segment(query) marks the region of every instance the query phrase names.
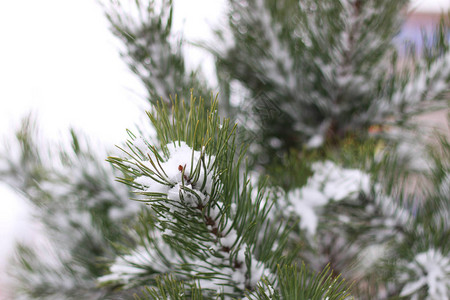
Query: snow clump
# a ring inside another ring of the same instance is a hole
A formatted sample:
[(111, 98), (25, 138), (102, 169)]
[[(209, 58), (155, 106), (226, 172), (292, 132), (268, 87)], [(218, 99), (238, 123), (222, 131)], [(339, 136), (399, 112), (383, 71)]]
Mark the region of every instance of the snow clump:
[(293, 190), (287, 193), (286, 197), (287, 199), (288, 213), (300, 216), (300, 228), (305, 230), (309, 235), (315, 235), (318, 224), (318, 212), (331, 201), (340, 201), (344, 199), (356, 200), (360, 193), (366, 194), (370, 194), (370, 176), (362, 171), (355, 169), (345, 169), (337, 165), (330, 161), (325, 161), (312, 164), (313, 176), (309, 178), (306, 185), (302, 188)]
[(157, 162), (158, 158), (152, 153), (148, 155), (152, 161), (141, 161), (151, 172), (151, 176), (145, 173), (135, 179), (135, 183), (141, 185), (144, 192), (150, 192), (154, 195), (158, 194), (165, 196), (176, 203), (183, 203), (191, 207), (196, 207), (199, 205), (204, 205), (209, 199), (212, 193), (214, 182), (212, 169), (214, 164), (215, 157), (206, 155), (203, 151), (195, 151), (184, 142), (176, 142), (167, 144), (168, 155), (163, 153), (159, 153), (159, 157), (165, 157), (165, 160)]
[[(417, 254), (412, 262), (407, 263), (406, 266), (407, 271), (400, 276), (400, 280), (406, 283), (403, 288), (400, 295), (402, 297), (408, 296), (413, 300), (423, 299), (428, 300), (448, 299), (450, 292), (450, 259), (448, 256), (444, 256), (439, 250), (433, 249), (429, 249), (428, 251)], [(426, 288), (427, 294), (426, 299), (420, 293), (424, 288)]]

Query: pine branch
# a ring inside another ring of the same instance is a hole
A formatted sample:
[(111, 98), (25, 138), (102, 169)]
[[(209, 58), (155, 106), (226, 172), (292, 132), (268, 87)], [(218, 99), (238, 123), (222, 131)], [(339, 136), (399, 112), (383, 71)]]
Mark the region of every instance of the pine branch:
[(161, 278), (157, 278), (157, 283), (155, 288), (146, 288), (144, 292), (144, 298), (136, 297), (137, 300), (142, 300), (146, 299), (151, 300), (163, 300), (176, 299), (183, 300), (185, 299), (200, 300), (204, 299), (202, 290), (194, 284), (190, 289), (186, 288), (182, 282), (177, 281), (171, 276), (165, 276)]
[[(137, 189), (140, 199), (148, 203), (155, 218), (156, 249), (166, 249), (146, 254), (150, 259), (167, 263), (162, 274), (170, 270), (185, 280), (199, 280), (200, 286), (210, 292), (220, 287), (226, 295), (238, 295), (247, 289), (253, 289), (262, 275), (270, 272), (270, 266), (275, 266), (274, 250), (270, 245), (274, 243), (276, 239), (271, 238), (271, 244), (256, 243), (258, 235), (263, 226), (268, 226), (265, 221), (269, 208), (268, 197), (261, 187), (253, 194), (253, 187), (249, 184), (245, 174), (241, 174), (242, 151), (237, 149), (235, 127), (230, 125), (229, 120), (221, 120), (217, 111), (217, 102), (212, 102), (210, 110), (206, 112), (206, 106), (201, 99), (198, 104), (192, 95), (189, 104), (174, 102), (170, 114), (164, 104), (160, 104), (149, 116), (155, 127), (161, 144), (156, 147), (145, 141), (146, 149), (134, 146), (134, 140), (130, 140), (126, 152), (128, 159), (114, 157), (109, 160), (128, 175), (131, 180), (121, 179)], [(109, 281), (114, 275), (101, 279), (105, 282)], [(265, 261), (258, 261), (256, 254)], [(165, 256), (170, 252), (172, 257)]]
[(17, 136), (17, 140), (9, 142), (9, 152), (2, 153), (2, 166), (9, 166), (2, 170), (1, 180), (6, 182), (19, 192), (26, 196), (32, 208), (33, 216), (43, 231), (35, 232), (41, 236), (38, 240), (45, 240), (48, 245), (44, 246), (44, 243), (19, 245), (17, 260), (11, 270), (11, 274), (16, 280), (17, 295), (50, 299), (65, 299), (96, 298), (114, 293), (108, 289), (100, 289), (96, 286), (95, 279), (106, 272), (106, 259), (112, 259), (115, 255), (115, 249), (111, 243), (130, 241), (129, 236), (122, 227), (131, 223), (137, 211), (133, 203), (123, 202), (129, 198), (129, 189), (115, 183), (113, 169), (97, 157), (75, 133), (71, 132), (73, 149), (64, 149), (54, 145), (50, 147), (36, 140), (36, 133), (28, 120)]
[[(247, 90), (249, 95), (235, 110), (246, 116), (248, 131), (246, 139), (252, 138), (258, 145), (259, 164), (267, 165), (267, 161), (279, 161), (280, 153), (286, 153), (292, 149), (303, 151), (303, 147), (315, 148), (324, 144), (331, 145), (339, 144), (339, 140), (350, 134), (366, 135), (370, 126), (384, 124), (389, 117), (398, 123), (405, 123), (413, 115), (428, 110), (430, 102), (435, 107), (445, 106), (444, 99), (449, 83), (447, 62), (448, 42), (444, 37), (447, 25), (441, 24), (436, 35), (436, 43), (427, 50), (425, 54), (411, 61), (418, 66), (414, 72), (403, 71), (398, 66), (398, 55), (393, 43), (403, 21), (406, 1), (307, 1), (302, 2), (262, 0), (258, 1), (230, 1), (229, 23), (233, 42), (223, 41), (222, 48), (215, 46), (209, 48), (217, 57), (219, 73), (240, 84)], [(221, 37), (229, 37), (221, 32)]]
[(165, 0), (159, 1), (155, 0), (144, 2), (139, 0), (119, 1), (107, 0), (101, 2), (104, 7), (106, 16), (111, 25), (112, 32), (123, 44), (122, 56), (132, 72), (136, 74), (147, 90), (150, 103), (155, 104), (161, 99), (169, 99), (190, 89), (194, 89), (208, 98), (211, 94), (198, 70), (190, 72), (186, 69), (185, 62), (182, 52), (182, 39), (178, 39), (172, 29), (173, 9), (172, 0)]
[(250, 295), (248, 295), (248, 299), (315, 299), (319, 300), (324, 299), (337, 299), (335, 300), (353, 299), (349, 292), (349, 287), (341, 278), (333, 276), (328, 266), (320, 273), (314, 274), (307, 270), (304, 264), (299, 268), (296, 266), (288, 266), (278, 267), (278, 274), (277, 272), (279, 286), (275, 287), (267, 281), (263, 281), (258, 287), (257, 291)]

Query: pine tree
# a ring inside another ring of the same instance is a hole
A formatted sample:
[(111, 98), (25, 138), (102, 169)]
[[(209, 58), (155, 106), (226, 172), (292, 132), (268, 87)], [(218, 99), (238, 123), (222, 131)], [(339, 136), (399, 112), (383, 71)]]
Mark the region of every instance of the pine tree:
[[(110, 161), (124, 172), (124, 176), (121, 180), (137, 191), (138, 200), (148, 203), (151, 211), (143, 218), (142, 229), (145, 234), (138, 248), (129, 254), (118, 258), (111, 267), (111, 274), (101, 278), (101, 282), (115, 282), (129, 286), (149, 284), (154, 280), (158, 283), (158, 275), (176, 274), (176, 278), (159, 279), (163, 289), (174, 279), (183, 280), (184, 286), (194, 294), (200, 294), (206, 297), (242, 298), (247, 293), (258, 291), (254, 298), (271, 297), (266, 293), (274, 293), (289, 294), (292, 288), (301, 289), (300, 283), (290, 279), (286, 281), (285, 273), (290, 272), (311, 281), (309, 287), (303, 282), (304, 293), (310, 293), (315, 298), (329, 297), (339, 299), (347, 298), (347, 293), (339, 280), (332, 279), (325, 269), (321, 277), (313, 278), (306, 276), (306, 268), (296, 270), (285, 248), (289, 230), (283, 222), (270, 222), (269, 216), (273, 198), (263, 185), (252, 186), (247, 170), (243, 165), (245, 151), (237, 147), (235, 127), (226, 119), (222, 121), (218, 114), (216, 102), (212, 102), (210, 112), (206, 111), (201, 99), (198, 105), (192, 97), (189, 103), (175, 103), (170, 114), (165, 106), (160, 106), (155, 113), (149, 115), (157, 131), (160, 144), (153, 144), (132, 134), (124, 153), (126, 157), (110, 157)], [(163, 294), (161, 287), (154, 293)]]
[[(174, 5), (168, 0), (145, 2), (136, 1), (103, 3), (114, 34), (124, 43), (123, 57), (148, 90), (148, 124), (142, 124), (137, 132), (128, 131), (130, 139), (109, 154), (107, 161), (95, 154), (87, 141), (71, 130), (72, 147), (41, 145), (30, 121), (25, 122), (16, 139), (0, 155), (0, 178), (20, 192), (32, 203), (35, 218), (40, 221), (50, 245), (44, 251), (21, 244), (11, 272), (17, 279), (16, 299), (330, 299), (447, 299), (450, 291), (449, 202), (450, 146), (445, 137), (429, 148), (428, 167), (422, 185), (411, 191), (408, 184), (411, 169), (405, 169), (395, 144), (382, 137), (371, 138), (365, 134), (369, 126), (385, 122), (387, 116), (404, 122), (411, 114), (422, 111), (421, 103), (440, 98), (448, 88), (448, 44), (443, 23), (435, 44), (413, 60), (413, 69), (398, 69), (392, 39), (400, 25), (402, 9), (407, 1), (230, 1), (230, 18), (233, 46), (225, 52), (216, 51), (221, 89), (219, 103), (199, 73), (186, 70), (181, 48), (182, 40), (175, 39), (171, 28)], [(245, 99), (239, 112), (226, 104), (235, 86), (243, 87), (253, 100)], [(268, 165), (263, 155), (269, 156), (273, 162)], [(251, 118), (243, 122), (236, 114)], [(329, 146), (314, 149), (323, 142)], [(221, 117), (227, 112), (233, 119)]]
[[(253, 162), (258, 170), (271, 176), (273, 185), (282, 187), (282, 195), (277, 202), (281, 215), (296, 216), (299, 221), (297, 241), (304, 246), (298, 255), (313, 269), (319, 270), (327, 263), (347, 279), (356, 281), (355, 292), (360, 299), (384, 299), (400, 295), (414, 298), (439, 299), (448, 297), (448, 244), (445, 240), (449, 232), (448, 215), (448, 195), (436, 193), (449, 183), (443, 179), (449, 171), (448, 157), (444, 154), (437, 160), (423, 145), (430, 142), (422, 137), (430, 134), (411, 123), (411, 117), (437, 107), (448, 108), (448, 94), (450, 85), (448, 21), (444, 16), (433, 37), (423, 37), (431, 41), (420, 54), (414, 51), (415, 45), (407, 49), (401, 60), (394, 42), (406, 13), (407, 1), (262, 1), (229, 1), (229, 29), (219, 31), (220, 46), (205, 46), (216, 55), (218, 72), (226, 92), (221, 94), (225, 102), (240, 95), (242, 99), (231, 111), (240, 120), (245, 131), (244, 140), (253, 140)], [(382, 129), (376, 136), (367, 134), (374, 125)], [(412, 190), (411, 176), (422, 183)], [(439, 143), (446, 153), (448, 145), (444, 140)], [(435, 172), (441, 174), (441, 178), (434, 177)]]
[[(229, 1), (229, 29), (219, 32), (219, 42), (207, 47), (216, 55), (218, 71), (225, 86), (245, 93), (246, 98), (234, 109), (246, 119), (249, 133), (259, 147), (256, 152), (259, 163), (264, 165), (293, 149), (301, 151), (303, 147), (313, 148), (337, 143), (350, 134), (364, 135), (371, 126), (390, 126), (407, 123), (413, 115), (420, 113), (433, 106), (447, 107), (445, 102), (438, 103), (434, 100), (445, 100), (445, 93), (449, 91), (450, 73), (450, 54), (448, 44), (448, 23), (443, 22), (434, 39), (434, 43), (421, 56), (411, 51), (402, 65), (394, 42), (405, 17), (408, 1), (363, 1), (359, 0), (295, 1), (256, 0), (252, 1)], [(232, 91), (221, 96), (226, 100), (226, 95), (233, 95)]]
[[(261, 184), (253, 188), (243, 163), (245, 151), (236, 145), (236, 126), (218, 116), (217, 102), (213, 102), (208, 111), (201, 99), (197, 105), (191, 95), (191, 101), (173, 104), (171, 111), (162, 103), (149, 116), (156, 130), (158, 139), (152, 142), (131, 132), (122, 156), (110, 157), (109, 161), (123, 172), (120, 181), (125, 183), (121, 189), (109, 180), (115, 175), (98, 166), (73, 132), (73, 153), (61, 152), (60, 168), (52, 169), (48, 161), (44, 164), (25, 129), (20, 139), (23, 155), (3, 172), (19, 190), (24, 191), (39, 209), (38, 216), (43, 222), (54, 245), (51, 257), (41, 257), (31, 249), (20, 247), (19, 262), (21, 266), (15, 273), (21, 280), (21, 295), (25, 297), (47, 299), (72, 299), (87, 298), (128, 299), (137, 293), (144, 298), (166, 299), (166, 294), (182, 299), (246, 297), (259, 299), (299, 293), (313, 299), (348, 299), (348, 288), (326, 269), (316, 276), (304, 267), (298, 269), (293, 263), (293, 256), (285, 250), (289, 229), (283, 222), (271, 222), (269, 218), (273, 197)], [(123, 232), (125, 221), (137, 211), (127, 208), (123, 200), (130, 195), (126, 185), (131, 187), (135, 200), (149, 204), (149, 208), (142, 207), (137, 224), (129, 231)], [(20, 165), (30, 166), (27, 170), (14, 170)], [(108, 260), (113, 262), (108, 269), (105, 264)], [(46, 176), (39, 177), (30, 170)]]

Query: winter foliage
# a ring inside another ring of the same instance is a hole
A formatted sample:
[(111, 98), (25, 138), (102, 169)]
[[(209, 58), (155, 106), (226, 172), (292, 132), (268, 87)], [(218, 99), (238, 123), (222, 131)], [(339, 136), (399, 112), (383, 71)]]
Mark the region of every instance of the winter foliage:
[[(256, 198), (252, 197), (252, 186), (247, 183), (246, 175), (240, 175), (239, 158), (237, 166), (233, 161), (236, 155), (235, 132), (227, 120), (220, 122), (214, 102), (206, 122), (198, 129), (198, 122), (204, 114), (202, 104), (196, 106), (191, 98), (191, 109), (174, 107), (172, 122), (162, 107), (157, 115), (151, 117), (163, 140), (170, 143), (161, 145), (160, 151), (146, 141), (147, 149), (140, 149), (134, 146), (132, 140), (128, 144), (130, 159), (110, 158), (113, 163), (130, 175), (122, 180), (135, 188), (139, 200), (148, 203), (154, 215), (155, 234), (150, 246), (144, 245), (136, 252), (121, 258), (111, 267), (113, 273), (100, 279), (104, 281), (116, 278), (120, 280), (136, 276), (141, 277), (143, 272), (151, 278), (151, 272), (162, 274), (177, 273), (187, 284), (190, 280), (209, 293), (237, 297), (242, 296), (245, 290), (254, 290), (262, 277), (273, 278), (271, 271), (275, 265), (274, 258), (276, 254), (282, 253), (282, 243), (275, 236), (256, 241), (258, 230), (264, 229), (276, 233), (275, 229), (264, 221), (269, 209), (268, 197), (261, 188), (257, 190)], [(237, 183), (224, 185), (222, 181), (234, 176)], [(142, 270), (142, 265), (135, 262), (145, 260), (147, 272)], [(270, 246), (276, 239), (279, 245)], [(218, 155), (208, 155), (210, 151)]]
[(33, 217), (42, 228), (42, 232), (34, 229), (34, 234), (39, 234), (37, 248), (29, 244), (18, 246), (19, 262), (23, 267), (13, 269), (13, 275), (19, 279), (20, 285), (16, 298), (39, 297), (47, 299), (62, 299), (97, 298), (107, 295), (112, 291), (97, 288), (96, 278), (105, 271), (104, 260), (114, 257), (114, 249), (111, 243), (127, 237), (124, 228), (133, 218), (139, 208), (129, 201), (129, 189), (114, 181), (114, 171), (111, 167), (103, 165), (100, 160), (87, 145), (79, 140), (76, 134), (72, 131), (72, 150), (60, 149), (53, 145), (47, 149), (56, 149), (51, 152), (43, 151), (43, 145), (38, 145), (35, 139), (37, 135), (32, 122), (27, 121), (17, 135), (17, 140), (2, 153), (2, 162), (1, 175), (11, 186), (21, 192), (32, 204)]
[[(450, 257), (444, 257), (441, 252), (434, 249), (429, 249), (428, 251), (417, 254), (412, 262), (407, 263), (405, 267), (406, 271), (400, 278), (406, 283), (399, 296), (411, 296), (411, 299), (419, 299), (419, 297), (426, 297), (423, 299), (445, 299), (448, 295), (448, 291), (450, 284)], [(425, 288), (427, 288), (426, 296), (420, 292)]]
[(100, 1), (104, 7), (106, 15), (112, 27), (112, 32), (123, 42), (124, 48), (120, 50), (122, 55), (132, 71), (137, 75), (144, 85), (148, 92), (148, 100), (154, 104), (161, 99), (168, 100), (170, 96), (180, 95), (193, 88), (209, 99), (210, 93), (197, 71), (189, 72), (186, 68), (181, 46), (181, 37), (176, 37), (171, 33), (173, 13), (172, 1), (167, 0), (159, 1), (111, 1)]
[(365, 132), (370, 126), (403, 123), (408, 121), (412, 115), (423, 112), (426, 106), (431, 106), (430, 101), (440, 99), (448, 92), (449, 76), (448, 24), (444, 24), (436, 33), (433, 45), (424, 56), (412, 56), (407, 59), (412, 63), (400, 63), (394, 40), (405, 17), (407, 1), (367, 1), (353, 0), (333, 1), (288, 1), (259, 0), (255, 1), (230, 1), (229, 28), (221, 33), (219, 41), (211, 49), (218, 59), (218, 71), (229, 84), (237, 83), (248, 92), (242, 106), (235, 107), (247, 119), (250, 135), (260, 147), (256, 152), (259, 163), (266, 164), (292, 148), (299, 149), (303, 147), (316, 148), (326, 144), (332, 144), (349, 134)]
[[(43, 243), (17, 245), (17, 253), (11, 264), (15, 299), (414, 299), (448, 299), (450, 292), (449, 196), (450, 145), (443, 135), (428, 143), (409, 128), (411, 117), (430, 108), (447, 107), (450, 75), (448, 26), (444, 18), (431, 43), (420, 53), (409, 52), (401, 62), (393, 41), (402, 23), (406, 1), (371, 0), (281, 1), (267, 0), (229, 1), (229, 28), (217, 31), (218, 43), (203, 45), (215, 55), (220, 92), (215, 97), (198, 72), (187, 71), (181, 46), (183, 39), (172, 31), (173, 3), (168, 0), (154, 1), (105, 1), (103, 5), (113, 32), (123, 44), (122, 54), (129, 67), (144, 83), (151, 108), (136, 132), (127, 131), (130, 138), (103, 156), (89, 142), (71, 130), (71, 147), (44, 144), (39, 138), (32, 121), (26, 120), (14, 139), (9, 140), (0, 151), (0, 179), (29, 199)], [(404, 155), (421, 167), (413, 168)], [(419, 141), (421, 153), (412, 150)]]
[(290, 192), (286, 195), (289, 210), (300, 217), (300, 227), (305, 230), (310, 234), (315, 234), (318, 223), (316, 211), (321, 209), (330, 202), (335, 201), (339, 201), (345, 199), (353, 200), (357, 198), (360, 193), (370, 194), (370, 177), (359, 170), (343, 169), (336, 165), (330, 161), (314, 163), (311, 167), (313, 174), (308, 180), (307, 184), (301, 188)]

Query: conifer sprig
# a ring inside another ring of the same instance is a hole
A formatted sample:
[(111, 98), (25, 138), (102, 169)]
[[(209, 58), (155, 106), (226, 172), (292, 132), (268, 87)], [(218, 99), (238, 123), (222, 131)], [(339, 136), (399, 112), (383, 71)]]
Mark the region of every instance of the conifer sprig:
[(133, 0), (120, 1), (110, 0), (99, 0), (104, 7), (106, 16), (111, 25), (111, 32), (123, 43), (122, 56), (132, 72), (136, 74), (142, 82), (148, 93), (148, 99), (152, 104), (156, 104), (158, 99), (164, 99), (168, 100), (170, 95), (181, 94), (187, 90), (194, 88), (205, 96), (209, 96), (210, 92), (199, 71), (188, 71), (182, 53), (182, 39), (178, 33), (174, 32), (172, 28), (173, 18), (173, 0), (153, 0), (149, 1)]
[(28, 225), (41, 230), (34, 229), (28, 236), (39, 236), (27, 242), (20, 243), (17, 247), (17, 260), (13, 261), (10, 272), (15, 290), (14, 297), (56, 299), (96, 298), (117, 295), (112, 289), (96, 287), (96, 278), (104, 273), (107, 269), (106, 261), (115, 257), (115, 249), (111, 243), (131, 241), (124, 227), (132, 223), (138, 209), (132, 202), (127, 201), (130, 196), (128, 187), (114, 182), (114, 169), (103, 161), (74, 130), (70, 131), (72, 148), (68, 149), (59, 145), (46, 145), (37, 139), (38, 134), (33, 122), (27, 119), (18, 133), (16, 141), (11, 141), (0, 157), (0, 180), (6, 182), (23, 195), (31, 208), (33, 223)]
[[(197, 286), (203, 290), (202, 295), (210, 297), (242, 297), (245, 292), (256, 291), (258, 282), (264, 280), (273, 286), (277, 281), (276, 270), (278, 263), (290, 264), (293, 256), (284, 250), (288, 236), (288, 228), (281, 222), (271, 222), (268, 217), (272, 206), (271, 194), (261, 185), (253, 188), (243, 162), (245, 151), (237, 148), (235, 127), (226, 119), (221, 121), (217, 109), (217, 101), (213, 100), (210, 106), (206, 106), (201, 99), (197, 101), (192, 94), (189, 103), (175, 101), (171, 106), (170, 112), (165, 104), (159, 104), (148, 115), (156, 129), (159, 143), (155, 146), (151, 141), (143, 141), (132, 133), (124, 157), (110, 157), (109, 161), (122, 170), (125, 175), (120, 181), (126, 182), (136, 190), (140, 200), (148, 203), (151, 212), (142, 224), (149, 239), (143, 238), (138, 249), (118, 259), (111, 267), (111, 273), (100, 280), (105, 283), (122, 281), (127, 286), (140, 285), (144, 283), (141, 279), (145, 278), (159, 289), (160, 297), (166, 289), (179, 289), (179, 285), (168, 284), (174, 280), (182, 280), (188, 290)], [(158, 275), (170, 275), (174, 278), (157, 279)], [(126, 274), (126, 265), (136, 269)], [(146, 261), (138, 260), (139, 256), (146, 257)], [(119, 268), (125, 272), (114, 274)], [(154, 288), (148, 296), (155, 295)]]
[(405, 58), (406, 64), (400, 65), (394, 40), (405, 17), (407, 1), (362, 1), (358, 0), (292, 1), (259, 0), (255, 1), (230, 1), (229, 21), (230, 35), (221, 31), (222, 44), (217, 43), (209, 47), (217, 59), (218, 72), (232, 85), (239, 85), (246, 93), (240, 93), (240, 97), (246, 96), (236, 109), (247, 121), (244, 127), (248, 127), (249, 135), (258, 144), (257, 159), (263, 164), (281, 156), (292, 149), (302, 152), (302, 147), (314, 148), (324, 145), (335, 145), (348, 134), (366, 135), (370, 126), (385, 124), (390, 120), (397, 124), (405, 125), (412, 116), (432, 108), (445, 106), (443, 97), (449, 90), (450, 78), (448, 37), (448, 19), (440, 24), (432, 46), (428, 47), (423, 55)]

